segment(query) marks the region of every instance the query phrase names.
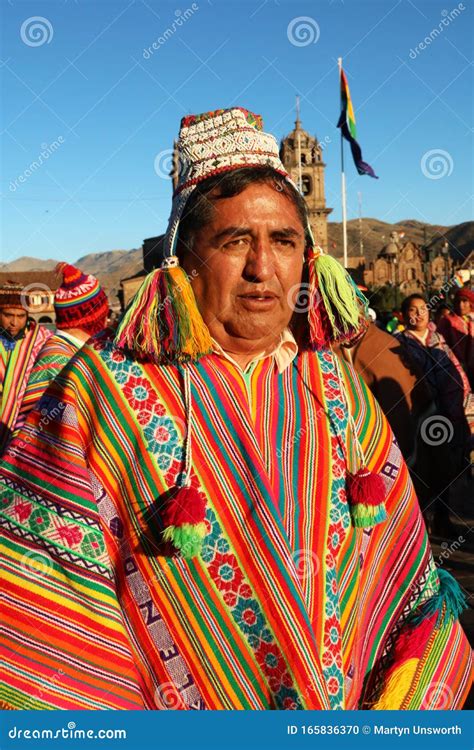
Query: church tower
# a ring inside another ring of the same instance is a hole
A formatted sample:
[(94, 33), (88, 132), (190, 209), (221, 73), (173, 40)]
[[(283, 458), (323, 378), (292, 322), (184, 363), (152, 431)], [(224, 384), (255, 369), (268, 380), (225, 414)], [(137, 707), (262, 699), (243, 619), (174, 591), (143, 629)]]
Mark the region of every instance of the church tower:
[(328, 248), (327, 225), (327, 216), (333, 210), (326, 207), (324, 184), (324, 172), (325, 164), (322, 159), (322, 148), (316, 137), (311, 136), (308, 132), (302, 129), (299, 114), (299, 105), (297, 105), (297, 113), (294, 130), (280, 142), (280, 158), (285, 168), (301, 191), (305, 199), (309, 214), (309, 220), (316, 243), (320, 245), (326, 252)]

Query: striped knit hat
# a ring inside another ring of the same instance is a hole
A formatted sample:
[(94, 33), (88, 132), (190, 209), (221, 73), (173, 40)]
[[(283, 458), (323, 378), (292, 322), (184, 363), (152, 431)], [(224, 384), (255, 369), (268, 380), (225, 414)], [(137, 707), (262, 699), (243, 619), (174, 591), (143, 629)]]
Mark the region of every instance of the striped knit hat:
[(92, 335), (104, 329), (109, 308), (107, 297), (97, 279), (93, 276), (84, 273), (75, 267), (63, 262), (56, 266), (56, 273), (63, 275), (63, 281), (55, 294), (54, 303), (57, 329), (79, 328)]
[(13, 281), (7, 281), (7, 283), (0, 286), (0, 309), (7, 308), (20, 308), (26, 310), (30, 303), (29, 295), (24, 293), (24, 286)]

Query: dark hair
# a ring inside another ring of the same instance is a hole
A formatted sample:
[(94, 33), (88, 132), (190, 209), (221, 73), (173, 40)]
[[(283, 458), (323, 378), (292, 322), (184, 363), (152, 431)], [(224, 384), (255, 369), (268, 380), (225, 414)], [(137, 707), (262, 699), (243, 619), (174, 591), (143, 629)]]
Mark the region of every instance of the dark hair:
[[(207, 179), (198, 184), (187, 201), (180, 223), (178, 242), (178, 252), (179, 256), (187, 248), (192, 249), (194, 235), (208, 223), (212, 220), (213, 214), (215, 209), (214, 204), (219, 199), (232, 197), (239, 194), (250, 185), (257, 183), (270, 185), (283, 194), (294, 204), (305, 231), (308, 223), (306, 205), (304, 199), (300, 193), (294, 189), (284, 176), (273, 168), (268, 166), (260, 167), (246, 167), (222, 173)], [(309, 236), (305, 239), (309, 244)]]
[(419, 299), (426, 303), (426, 299), (424, 297), (421, 293), (413, 293), (404, 299), (401, 305), (401, 311), (403, 316), (406, 317), (409, 308), (413, 300)]

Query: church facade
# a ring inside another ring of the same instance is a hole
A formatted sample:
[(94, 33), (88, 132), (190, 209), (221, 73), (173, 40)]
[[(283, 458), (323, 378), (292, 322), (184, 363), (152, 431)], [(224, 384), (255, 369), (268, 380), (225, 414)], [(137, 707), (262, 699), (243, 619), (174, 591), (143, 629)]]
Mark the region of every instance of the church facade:
[(422, 248), (411, 241), (404, 242), (397, 232), (391, 232), (390, 240), (380, 251), (375, 261), (366, 266), (364, 272), (364, 284), (369, 287), (381, 287), (389, 285), (398, 287), (404, 297), (413, 293), (420, 293), (439, 289), (453, 277), (454, 269), (452, 259), (447, 251), (432, 258), (425, 258)]
[(280, 157), (283, 165), (303, 194), (308, 209), (311, 228), (317, 245), (321, 246), (325, 252), (328, 248), (328, 237), (327, 218), (333, 209), (326, 207), (324, 176), (323, 148), (316, 137), (311, 135), (301, 127), (301, 122), (298, 115), (294, 127), (289, 135), (282, 139), (280, 146)]

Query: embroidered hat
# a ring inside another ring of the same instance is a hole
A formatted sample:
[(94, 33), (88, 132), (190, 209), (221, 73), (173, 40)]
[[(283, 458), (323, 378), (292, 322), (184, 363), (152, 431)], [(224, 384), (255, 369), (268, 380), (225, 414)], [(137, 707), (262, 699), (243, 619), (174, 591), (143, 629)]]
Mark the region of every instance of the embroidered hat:
[(107, 297), (98, 280), (93, 276), (84, 273), (72, 265), (63, 262), (56, 266), (56, 273), (62, 274), (63, 280), (54, 297), (54, 305), (56, 316), (56, 324), (58, 329), (79, 328), (92, 335), (104, 329), (109, 308)]
[(291, 180), (280, 159), (277, 141), (273, 135), (263, 132), (262, 118), (243, 108), (236, 108), (189, 116), (182, 119), (179, 136), (176, 146), (178, 183), (173, 196), (172, 210), (165, 238), (165, 255), (175, 255), (180, 220), (188, 199), (197, 185), (207, 179), (226, 172), (244, 167), (271, 166), (277, 172), (286, 177), (296, 190), (296, 186)]

